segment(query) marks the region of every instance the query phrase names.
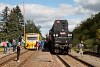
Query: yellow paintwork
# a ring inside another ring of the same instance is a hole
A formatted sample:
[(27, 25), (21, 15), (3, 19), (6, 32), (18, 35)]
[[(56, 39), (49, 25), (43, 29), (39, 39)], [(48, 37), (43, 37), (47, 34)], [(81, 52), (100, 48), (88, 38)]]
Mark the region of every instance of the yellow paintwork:
[[(25, 36), (25, 48), (28, 49), (36, 49), (36, 43), (40, 41), (40, 34), (36, 33), (27, 33)], [(29, 42), (27, 38), (29, 34), (34, 34), (32, 35), (37, 34), (38, 36), (37, 40), (34, 40), (30, 42), (30, 40)]]

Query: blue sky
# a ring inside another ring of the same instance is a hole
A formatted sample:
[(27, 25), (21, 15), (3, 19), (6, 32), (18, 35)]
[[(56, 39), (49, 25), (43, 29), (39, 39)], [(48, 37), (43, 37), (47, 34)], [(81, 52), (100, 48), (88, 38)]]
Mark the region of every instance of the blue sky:
[(73, 0), (0, 0), (0, 2), (1, 2), (13, 5), (20, 4), (24, 3), (22, 2), (26, 3), (30, 3), (30, 4), (34, 3), (35, 4), (46, 5), (55, 7), (62, 3), (71, 4), (75, 3), (74, 2)]
[(2, 11), (6, 5), (7, 6), (11, 9), (18, 4), (23, 14), (23, 3), (24, 1), (25, 9), (25, 14), (26, 20), (30, 19), (34, 21), (36, 25), (40, 25), (41, 27), (41, 32), (43, 35), (44, 37), (45, 35), (48, 31), (49, 31), (53, 24), (55, 20), (61, 19), (68, 20), (69, 26), (69, 30), (72, 31), (73, 31), (74, 28), (84, 20), (91, 16), (91, 14), (94, 14), (100, 12), (100, 1), (98, 0), (91, 0), (93, 1), (89, 0), (0, 0), (0, 12), (2, 12)]

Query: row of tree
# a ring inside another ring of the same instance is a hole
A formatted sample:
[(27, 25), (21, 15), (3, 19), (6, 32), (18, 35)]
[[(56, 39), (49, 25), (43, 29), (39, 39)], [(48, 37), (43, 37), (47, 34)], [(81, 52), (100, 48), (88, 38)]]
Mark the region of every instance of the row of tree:
[[(5, 7), (1, 14), (1, 19), (2, 23), (4, 23), (3, 27), (0, 29), (1, 30), (0, 33), (0, 39), (12, 39), (18, 37), (20, 38), (21, 37), (24, 35), (24, 18), (18, 5), (16, 7), (10, 10), (7, 6)], [(33, 21), (29, 20), (27, 20), (27, 22), (25, 24), (25, 32), (28, 33), (34, 33), (32, 32), (36, 33), (40, 33), (40, 26), (36, 26)]]
[(91, 17), (86, 19), (86, 20), (81, 22), (81, 24), (76, 27), (73, 31), (74, 35), (74, 41), (73, 39), (74, 47), (77, 43), (78, 45), (78, 42), (83, 41), (86, 49), (90, 49), (88, 50), (91, 51), (95, 52), (100, 53), (100, 11), (98, 14), (92, 15), (91, 16)]

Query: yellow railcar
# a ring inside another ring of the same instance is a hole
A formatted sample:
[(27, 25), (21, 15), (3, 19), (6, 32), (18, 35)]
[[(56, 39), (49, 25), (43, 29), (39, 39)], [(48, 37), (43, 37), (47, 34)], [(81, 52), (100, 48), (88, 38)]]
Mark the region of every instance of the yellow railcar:
[(36, 45), (38, 41), (39, 43), (40, 37), (41, 37), (39, 33), (27, 33), (25, 36), (25, 48), (28, 49), (36, 49)]

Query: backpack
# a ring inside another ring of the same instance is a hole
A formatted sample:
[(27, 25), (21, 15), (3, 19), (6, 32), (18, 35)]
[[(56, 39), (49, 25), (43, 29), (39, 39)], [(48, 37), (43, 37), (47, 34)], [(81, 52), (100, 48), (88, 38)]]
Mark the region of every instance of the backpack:
[(9, 43), (7, 43), (7, 47), (9, 47)]
[(81, 47), (82, 49), (84, 45), (80, 43), (78, 45), (79, 50)]

